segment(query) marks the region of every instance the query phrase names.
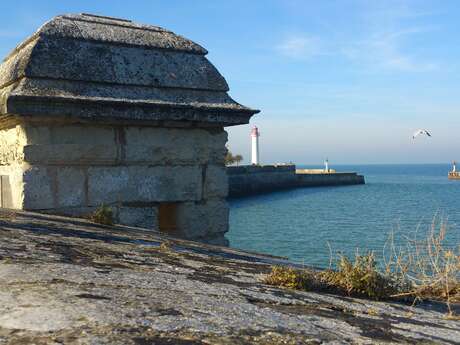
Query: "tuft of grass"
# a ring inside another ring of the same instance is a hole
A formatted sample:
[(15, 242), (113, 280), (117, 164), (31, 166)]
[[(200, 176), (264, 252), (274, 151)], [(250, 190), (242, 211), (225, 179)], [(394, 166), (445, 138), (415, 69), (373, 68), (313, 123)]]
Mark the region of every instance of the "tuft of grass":
[(352, 296), (359, 296), (378, 300), (387, 298), (392, 294), (397, 292), (392, 281), (377, 271), (376, 266), (375, 258), (373, 253), (369, 253), (363, 256), (357, 254), (353, 262), (344, 256), (340, 256), (337, 270), (330, 269), (322, 271), (317, 271), (305, 269), (296, 269), (289, 267), (276, 266), (272, 268), (271, 273), (265, 278), (264, 282), (270, 285), (308, 291), (319, 291), (324, 290)]
[(337, 289), (349, 295), (356, 295), (378, 300), (387, 298), (391, 295), (399, 292), (395, 286), (394, 281), (389, 277), (384, 275), (378, 271), (375, 256), (373, 252), (369, 252), (365, 255), (356, 254), (353, 262), (344, 255), (340, 255), (337, 270), (327, 270), (319, 273), (320, 278), (329, 286)]
[(110, 226), (114, 224), (113, 213), (112, 209), (108, 206), (107, 206), (103, 204), (91, 214), (90, 219), (92, 221), (99, 224), (108, 225)]
[(165, 240), (159, 246), (159, 250), (163, 252), (168, 252), (172, 251), (173, 247), (173, 245), (171, 241)]
[(312, 286), (316, 281), (313, 271), (295, 269), (291, 267), (277, 266), (273, 266), (271, 273), (263, 280), (267, 284), (291, 289), (302, 290), (310, 290)]

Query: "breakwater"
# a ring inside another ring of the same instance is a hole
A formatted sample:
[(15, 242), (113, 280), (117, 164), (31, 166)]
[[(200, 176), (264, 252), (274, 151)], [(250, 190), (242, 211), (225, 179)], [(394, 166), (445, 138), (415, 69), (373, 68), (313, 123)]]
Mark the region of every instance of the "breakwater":
[(254, 194), (265, 193), (284, 189), (306, 187), (333, 186), (345, 185), (364, 184), (365, 182), (364, 176), (358, 174), (354, 172), (327, 172), (319, 170), (311, 170), (301, 169), (297, 170), (295, 165), (269, 165), (265, 166), (248, 166), (228, 167), (227, 171), (229, 183), (229, 197), (239, 197)]

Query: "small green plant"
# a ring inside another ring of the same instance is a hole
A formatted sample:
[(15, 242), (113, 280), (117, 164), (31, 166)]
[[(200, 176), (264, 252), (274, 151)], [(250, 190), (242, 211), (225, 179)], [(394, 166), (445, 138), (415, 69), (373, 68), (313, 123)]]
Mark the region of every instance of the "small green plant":
[(112, 209), (108, 206), (107, 206), (103, 204), (91, 214), (90, 219), (93, 222), (105, 225), (113, 225), (114, 223), (113, 217), (113, 213)]

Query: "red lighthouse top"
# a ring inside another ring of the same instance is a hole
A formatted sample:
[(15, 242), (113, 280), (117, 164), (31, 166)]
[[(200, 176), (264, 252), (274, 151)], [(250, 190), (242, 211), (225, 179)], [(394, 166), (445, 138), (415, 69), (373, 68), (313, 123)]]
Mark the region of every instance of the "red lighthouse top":
[(251, 131), (251, 137), (258, 137), (260, 136), (260, 132), (259, 132), (257, 127), (255, 126), (254, 126)]

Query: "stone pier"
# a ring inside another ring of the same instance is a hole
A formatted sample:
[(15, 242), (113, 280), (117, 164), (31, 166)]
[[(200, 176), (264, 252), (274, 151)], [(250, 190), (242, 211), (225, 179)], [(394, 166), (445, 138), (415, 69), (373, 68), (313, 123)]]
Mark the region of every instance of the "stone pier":
[(333, 186), (350, 185), (365, 184), (364, 176), (359, 175), (355, 172), (325, 172), (321, 170), (315, 170), (297, 169), (293, 163), (289, 165), (242, 166), (236, 167), (227, 167), (227, 172), (229, 179), (229, 197), (241, 197), (256, 194), (267, 193), (279, 190), (306, 187)]

